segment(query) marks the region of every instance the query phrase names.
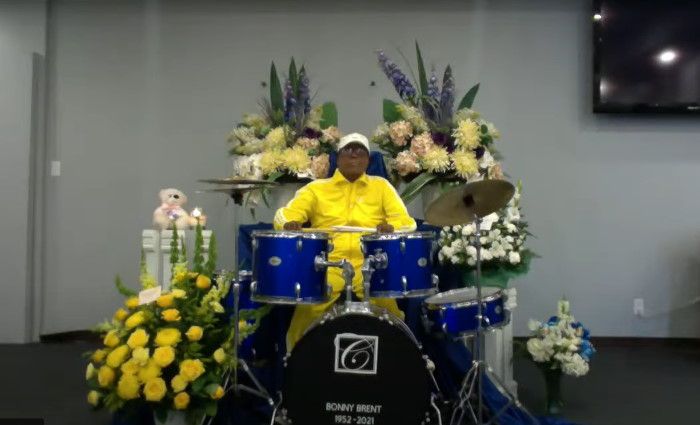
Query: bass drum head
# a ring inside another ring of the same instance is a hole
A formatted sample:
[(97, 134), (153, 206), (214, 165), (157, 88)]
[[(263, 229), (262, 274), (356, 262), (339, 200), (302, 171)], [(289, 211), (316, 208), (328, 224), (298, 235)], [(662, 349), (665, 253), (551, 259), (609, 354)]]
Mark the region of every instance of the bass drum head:
[(283, 392), (283, 404), (293, 425), (359, 424), (374, 425), (417, 425), (424, 421), (430, 405), (431, 381), (421, 351), (402, 323), (392, 323), (369, 314), (346, 313), (325, 321), (310, 329), (296, 345), (287, 361)]

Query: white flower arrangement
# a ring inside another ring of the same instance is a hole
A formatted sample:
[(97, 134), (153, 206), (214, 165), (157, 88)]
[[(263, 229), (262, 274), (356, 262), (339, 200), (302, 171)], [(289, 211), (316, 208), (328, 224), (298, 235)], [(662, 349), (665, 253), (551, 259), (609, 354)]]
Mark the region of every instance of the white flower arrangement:
[[(535, 255), (524, 246), (529, 233), (527, 229), (528, 225), (522, 218), (520, 210), (520, 195), (522, 186), (519, 182), (514, 196), (509, 202), (506, 207), (499, 211), (482, 218), (480, 243), (483, 279), (490, 284), (501, 283), (497, 286), (505, 286), (509, 278), (527, 271), (530, 259)], [(476, 245), (475, 224), (470, 224), (445, 227), (440, 231), (438, 243), (439, 247), (438, 256), (440, 263), (447, 266), (452, 265), (468, 270), (473, 270), (476, 264), (477, 250)]]
[(558, 314), (552, 317), (545, 323), (533, 320), (529, 320), (528, 327), (534, 334), (527, 342), (527, 350), (532, 359), (545, 370), (554, 370), (558, 369), (565, 374), (576, 377), (586, 375), (589, 371), (589, 362), (596, 351), (590, 341), (589, 331), (571, 315), (569, 301), (561, 300), (558, 304)]

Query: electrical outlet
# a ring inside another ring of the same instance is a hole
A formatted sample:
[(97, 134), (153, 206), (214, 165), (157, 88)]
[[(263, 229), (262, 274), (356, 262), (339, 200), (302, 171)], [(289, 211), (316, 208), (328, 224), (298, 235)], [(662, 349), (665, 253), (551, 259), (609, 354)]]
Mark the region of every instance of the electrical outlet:
[(644, 299), (642, 298), (635, 298), (633, 301), (633, 312), (635, 316), (643, 316), (644, 314)]

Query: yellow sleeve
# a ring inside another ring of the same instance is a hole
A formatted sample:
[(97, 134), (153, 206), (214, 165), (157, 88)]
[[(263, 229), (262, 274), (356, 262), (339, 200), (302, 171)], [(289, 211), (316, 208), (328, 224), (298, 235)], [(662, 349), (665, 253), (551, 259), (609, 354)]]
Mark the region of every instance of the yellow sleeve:
[(414, 231), (416, 228), (416, 223), (414, 219), (409, 216), (406, 206), (395, 189), (388, 181), (384, 180), (383, 203), (384, 212), (387, 223), (393, 226), (396, 231)]
[(285, 206), (276, 211), (273, 224), (275, 230), (282, 230), (285, 223), (292, 221), (296, 221), (302, 224), (310, 220), (314, 206), (316, 202), (316, 198), (312, 190), (306, 185), (297, 191), (294, 198)]

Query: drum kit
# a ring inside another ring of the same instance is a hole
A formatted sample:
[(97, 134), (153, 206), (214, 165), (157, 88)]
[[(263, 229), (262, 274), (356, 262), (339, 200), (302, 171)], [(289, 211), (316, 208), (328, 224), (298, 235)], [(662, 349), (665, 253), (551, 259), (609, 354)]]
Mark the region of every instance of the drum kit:
[[(433, 232), (368, 233), (359, 237), (364, 260), (361, 268), (363, 296), (359, 302), (352, 301), (354, 269), (349, 260), (329, 261), (333, 247), (329, 233), (321, 231), (255, 231), (252, 235), (253, 271), (240, 271), (232, 281), (232, 290), (228, 300), (237, 324), (241, 308), (255, 308), (261, 304), (312, 305), (328, 303), (332, 298), (332, 290), (327, 280), (328, 268), (339, 268), (344, 280), (346, 294), (344, 302), (335, 304), (314, 323), (284, 359), (285, 374), (282, 390), (275, 400), (257, 380), (246, 362), (248, 346), (240, 344), (239, 369), (249, 377), (254, 387), (239, 384), (233, 372), (231, 388), (261, 397), (272, 407), (271, 424), (316, 425), (332, 424), (401, 425), (443, 423), (443, 413), (451, 424), (498, 424), (500, 416), (511, 406), (519, 407), (533, 423), (538, 423), (520, 404), (485, 362), (484, 334), (509, 323), (510, 315), (504, 307), (506, 295), (499, 288), (481, 288), (481, 218), (506, 206), (514, 193), (513, 185), (501, 180), (485, 180), (458, 187), (446, 192), (425, 209), (426, 223), (442, 226), (474, 222), (477, 253), (475, 286), (438, 293), (438, 278), (432, 272), (437, 243)], [(435, 366), (411, 331), (402, 320), (370, 302), (379, 298), (422, 298), (422, 319), (428, 331), (472, 343), (473, 364), (464, 377), (455, 399), (446, 400), (434, 376)], [(483, 382), (487, 376), (507, 401), (498, 411), (488, 410), (483, 401)], [(246, 191), (264, 186), (261, 181), (227, 182), (216, 180), (216, 184), (230, 184), (229, 188), (215, 189), (237, 196)]]

